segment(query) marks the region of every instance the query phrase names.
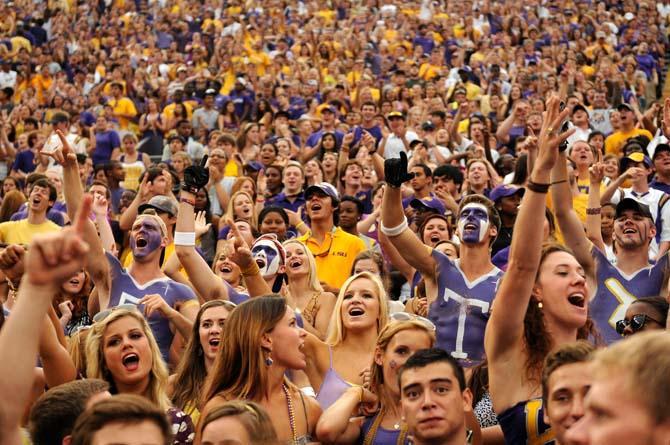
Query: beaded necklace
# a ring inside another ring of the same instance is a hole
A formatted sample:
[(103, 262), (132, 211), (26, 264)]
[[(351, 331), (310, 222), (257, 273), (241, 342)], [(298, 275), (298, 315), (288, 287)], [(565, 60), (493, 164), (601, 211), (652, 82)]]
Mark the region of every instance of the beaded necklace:
[[(385, 413), (382, 409), (377, 415), (370, 428), (365, 436), (363, 443), (365, 445), (370, 445), (374, 444), (378, 428), (380, 427), (383, 418)], [(402, 423), (401, 425), (395, 424), (394, 427), (396, 429), (400, 429), (399, 435), (396, 441), (396, 445), (404, 445), (407, 437), (408, 429), (406, 424)]]
[(297, 432), (296, 431), (295, 414), (292, 401), (292, 398), (290, 394), (288, 386), (285, 384), (283, 384), (282, 387), (286, 397), (289, 420), (292, 436), (292, 444), (297, 444), (298, 442)]

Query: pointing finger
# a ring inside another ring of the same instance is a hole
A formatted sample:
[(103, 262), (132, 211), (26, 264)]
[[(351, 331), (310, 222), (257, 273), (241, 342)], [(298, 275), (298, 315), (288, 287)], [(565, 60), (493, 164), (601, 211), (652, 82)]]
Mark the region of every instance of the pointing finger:
[(90, 214), (92, 205), (92, 199), (91, 195), (84, 195), (80, 206), (76, 214), (74, 219), (74, 223), (72, 227), (75, 233), (81, 234), (83, 231)]

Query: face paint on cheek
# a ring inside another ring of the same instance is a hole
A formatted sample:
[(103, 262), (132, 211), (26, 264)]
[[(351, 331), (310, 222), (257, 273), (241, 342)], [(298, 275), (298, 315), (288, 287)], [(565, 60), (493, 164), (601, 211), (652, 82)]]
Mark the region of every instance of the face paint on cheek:
[(146, 245), (141, 247), (137, 246), (135, 237), (131, 237), (130, 241), (130, 245), (133, 256), (137, 258), (141, 258), (145, 257), (153, 252), (160, 247), (162, 240), (160, 233), (152, 232), (144, 232), (143, 237), (146, 241)]
[(487, 234), (489, 227), (488, 210), (483, 204), (473, 203), (465, 206), (461, 211), (457, 227), (459, 236), (464, 243), (478, 243), (483, 241)]
[(259, 263), (259, 268), (261, 275), (265, 278), (270, 278), (277, 274), (278, 269), (280, 265), (280, 256), (279, 252), (272, 241), (264, 240), (260, 240), (255, 243), (252, 249), (252, 255), (255, 261)]

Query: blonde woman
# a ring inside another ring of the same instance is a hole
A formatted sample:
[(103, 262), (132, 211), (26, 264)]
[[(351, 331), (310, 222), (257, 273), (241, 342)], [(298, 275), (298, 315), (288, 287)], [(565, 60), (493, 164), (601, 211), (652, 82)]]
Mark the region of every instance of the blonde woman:
[(300, 313), (305, 329), (320, 338), (325, 340), (336, 299), (334, 294), (324, 291), (318, 279), (315, 260), (311, 252), (300, 240), (290, 240), (283, 243), (286, 253), (286, 272), (288, 279), (289, 303)]
[(305, 371), (313, 388), (318, 388), (317, 399), (324, 410), (331, 406), (349, 387), (363, 384), (362, 373), (369, 365), (372, 360), (378, 335), (389, 320), (387, 297), (383, 284), (376, 276), (368, 272), (362, 272), (351, 277), (345, 282), (341, 289), (334, 307), (325, 343), (313, 335), (307, 335), (305, 346), (305, 353), (309, 359)]
[[(241, 190), (232, 194), (227, 207), (226, 211), (220, 221), (220, 229), (224, 229), (226, 226), (226, 222), (230, 220), (237, 221), (241, 220), (249, 223), (254, 231), (257, 227), (257, 219), (253, 197), (247, 192)], [(219, 239), (226, 238), (227, 232), (219, 235)]]
[(168, 381), (168, 370), (162, 358), (158, 345), (146, 320), (134, 305), (124, 305), (100, 312), (94, 318), (94, 323), (89, 332), (86, 342), (87, 377), (103, 379), (110, 384), (110, 391), (114, 394), (136, 394), (146, 398), (166, 412), (176, 434), (173, 444), (178, 445), (192, 443), (194, 438), (194, 428), (190, 417), (183, 412), (171, 406), (166, 390)]
[[(401, 419), (400, 390), (396, 372), (415, 351), (422, 349), (432, 348), (435, 342), (435, 326), (427, 319), (404, 313), (395, 314), (399, 321), (392, 321), (381, 331), (377, 340), (371, 367), (370, 391), (361, 387), (351, 387), (332, 405), (325, 411), (317, 425), (317, 434), (319, 439), (327, 443), (350, 444), (358, 443), (371, 444), (387, 444), (404, 443), (407, 436), (407, 430)], [(372, 405), (378, 402), (378, 410), (373, 414), (351, 421), (350, 417), (357, 417), (359, 408)]]
[(192, 161), (190, 157), (185, 151), (179, 151), (171, 155), (171, 164), (177, 176), (182, 183), (184, 179), (184, 170), (188, 167), (192, 165)]

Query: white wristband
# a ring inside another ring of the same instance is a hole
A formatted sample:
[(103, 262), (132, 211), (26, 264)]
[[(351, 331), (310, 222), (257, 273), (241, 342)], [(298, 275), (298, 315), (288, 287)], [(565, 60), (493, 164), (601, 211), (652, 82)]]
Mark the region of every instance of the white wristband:
[(174, 242), (175, 246), (195, 246), (196, 236), (195, 232), (175, 232), (174, 237)]
[(387, 227), (382, 223), (380, 227), (382, 233), (387, 236), (391, 236), (391, 237), (400, 235), (404, 230), (408, 228), (407, 218), (405, 217), (402, 223), (396, 226), (391, 228)]

